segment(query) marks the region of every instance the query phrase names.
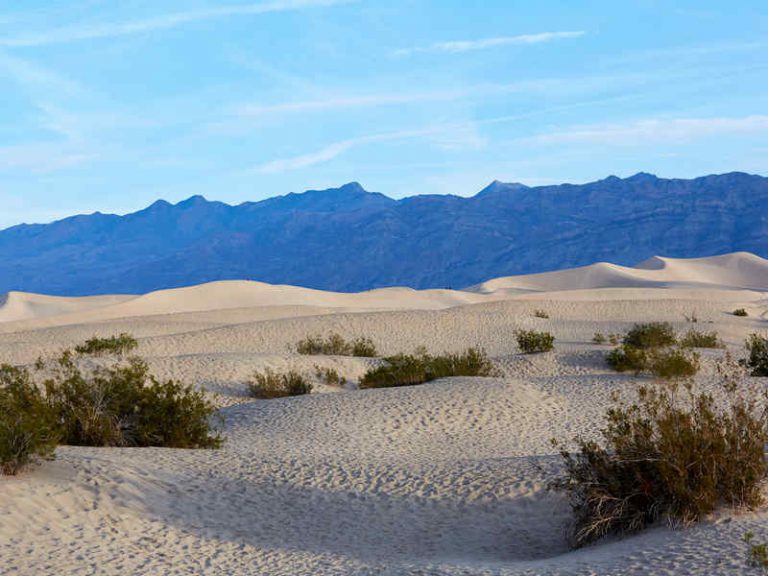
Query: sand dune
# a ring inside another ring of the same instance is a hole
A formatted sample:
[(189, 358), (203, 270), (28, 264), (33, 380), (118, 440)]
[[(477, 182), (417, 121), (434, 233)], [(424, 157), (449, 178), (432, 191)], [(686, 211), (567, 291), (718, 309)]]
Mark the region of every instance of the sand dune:
[(124, 295), (75, 298), (55, 297), (13, 292), (0, 299), (0, 322), (14, 322), (44, 319), (46, 325), (103, 321), (111, 319), (247, 308), (264, 308), (285, 307), (285, 316), (334, 312), (401, 310), (434, 310), (516, 297), (529, 292), (547, 292), (628, 288), (675, 288), (766, 291), (768, 287), (768, 261), (750, 253), (735, 253), (721, 256), (693, 259), (652, 258), (632, 268), (605, 263), (555, 272), (493, 279), (465, 290), (415, 290), (407, 288), (388, 288), (357, 293), (338, 293), (250, 281), (220, 281), (190, 287), (158, 291), (139, 296)]
[[(743, 353), (743, 340), (749, 333), (768, 330), (768, 262), (746, 253), (697, 260), (652, 259), (633, 269), (603, 264), (548, 274), (497, 279), (465, 291), (388, 289), (356, 294), (340, 294), (250, 282), (222, 282), (137, 296), (62, 299), (12, 293), (1, 309), (0, 361), (26, 365), (96, 333), (133, 332), (154, 374), (200, 386), (221, 407), (226, 443), (221, 450), (132, 449), (60, 447), (55, 460), (20, 476), (0, 478), (0, 573), (18, 575), (82, 574), (360, 576), (689, 575), (752, 574), (741, 535), (751, 529), (760, 541), (768, 539), (768, 510), (749, 513), (726, 510), (694, 528), (676, 531), (664, 526), (634, 536), (571, 552), (564, 535), (570, 513), (565, 500), (545, 487), (562, 464), (548, 441), (597, 434), (612, 394), (630, 395), (644, 378), (610, 372), (602, 359), (609, 347), (591, 344), (593, 332), (622, 332), (638, 321), (667, 320), (680, 332), (691, 327), (684, 317), (694, 311), (705, 330), (717, 330), (735, 356)], [(310, 396), (256, 402), (246, 397), (246, 382), (254, 370), (294, 368), (312, 377), (316, 365), (333, 368), (353, 382), (377, 359), (295, 355), (288, 346), (304, 335), (334, 330), (347, 337), (369, 335), (386, 355), (424, 345), (433, 352), (484, 346), (501, 372), (496, 378), (450, 378), (416, 387), (364, 391), (319, 385)], [(557, 337), (555, 352), (531, 356), (518, 354), (513, 335), (520, 328), (546, 329)], [(716, 360), (725, 350), (703, 351), (699, 386), (713, 387)], [(736, 307), (746, 307), (750, 316), (739, 319), (730, 313)], [(547, 310), (549, 319), (534, 317), (537, 307)]]

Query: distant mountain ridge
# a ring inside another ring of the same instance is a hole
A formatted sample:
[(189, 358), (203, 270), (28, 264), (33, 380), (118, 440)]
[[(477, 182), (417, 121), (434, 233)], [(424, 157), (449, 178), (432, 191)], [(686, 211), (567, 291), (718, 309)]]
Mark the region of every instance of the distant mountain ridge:
[(49, 224), (18, 225), (0, 232), (0, 293), (15, 290), (56, 295), (81, 295), (138, 293), (228, 279), (247, 279), (329, 290), (352, 291), (388, 286), (461, 288), (496, 277), (561, 269), (604, 261), (630, 266), (657, 254), (679, 258), (696, 257), (742, 251), (768, 257), (768, 178), (738, 172), (691, 179), (662, 179), (644, 172), (625, 179), (612, 176), (589, 184), (529, 187), (495, 181), (473, 197), (426, 195), (395, 200), (352, 183), (333, 189), (290, 194), (235, 206), (194, 196), (175, 205), (160, 200), (143, 210), (123, 216), (96, 213), (71, 217)]

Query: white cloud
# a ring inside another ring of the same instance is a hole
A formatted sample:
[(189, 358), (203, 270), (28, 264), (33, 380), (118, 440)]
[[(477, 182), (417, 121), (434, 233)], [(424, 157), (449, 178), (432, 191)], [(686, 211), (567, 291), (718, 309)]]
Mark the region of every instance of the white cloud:
[(238, 5), (227, 5), (209, 9), (174, 13), (134, 21), (73, 26), (39, 33), (0, 38), (0, 46), (13, 47), (25, 47), (67, 43), (100, 38), (107, 38), (137, 34), (181, 26), (193, 22), (216, 18), (244, 15), (252, 15), (299, 10), (306, 8), (331, 6), (349, 2), (351, 0), (275, 0), (261, 3)]
[(625, 146), (653, 143), (680, 143), (713, 136), (768, 131), (768, 115), (753, 115), (744, 117), (681, 118), (673, 119), (646, 119), (624, 124), (607, 124), (579, 126), (534, 136), (531, 140), (537, 143), (546, 144), (569, 143), (589, 143)]
[(549, 32), (472, 40), (438, 42), (425, 47), (420, 47), (396, 50), (395, 55), (406, 56), (416, 53), (460, 53), (512, 45), (528, 45), (544, 43), (556, 40), (584, 36), (585, 31), (564, 31), (562, 32)]

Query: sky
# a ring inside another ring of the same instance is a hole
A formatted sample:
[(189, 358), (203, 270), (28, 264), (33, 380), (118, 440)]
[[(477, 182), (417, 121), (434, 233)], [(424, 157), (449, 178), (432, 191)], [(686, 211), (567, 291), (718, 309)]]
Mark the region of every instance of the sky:
[(239, 203), (302, 190), (331, 188), (352, 181), (395, 198), (419, 194), (473, 195), (493, 180), (534, 185), (598, 180), (612, 174), (624, 177), (643, 171), (666, 177), (689, 177), (737, 170), (768, 175), (768, 4), (763, 0), (537, 0), (280, 0), (246, 1), (80, 0), (0, 1), (0, 228), (23, 222), (45, 222), (75, 213), (135, 211), (160, 198), (175, 202), (199, 193), (212, 200)]

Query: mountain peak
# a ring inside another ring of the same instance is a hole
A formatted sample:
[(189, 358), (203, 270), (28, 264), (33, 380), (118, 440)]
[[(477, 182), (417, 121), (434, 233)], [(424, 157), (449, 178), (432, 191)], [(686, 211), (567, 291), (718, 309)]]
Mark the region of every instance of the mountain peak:
[(495, 179), (494, 181), (477, 193), (475, 197), (481, 197), (491, 195), (498, 193), (509, 192), (528, 189), (529, 187), (520, 183), (506, 183)]

